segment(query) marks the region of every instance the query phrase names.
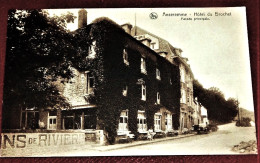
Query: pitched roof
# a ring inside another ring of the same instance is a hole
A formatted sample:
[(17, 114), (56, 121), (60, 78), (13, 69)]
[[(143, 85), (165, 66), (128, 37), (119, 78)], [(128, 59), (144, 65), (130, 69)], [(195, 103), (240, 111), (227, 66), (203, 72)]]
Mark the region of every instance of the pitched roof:
[(137, 26), (134, 26), (131, 30), (131, 34), (132, 36), (139, 35), (149, 34), (150, 35), (153, 37), (157, 38), (159, 43), (159, 49), (155, 49), (155, 52), (159, 53), (160, 52), (165, 52), (169, 55), (173, 56), (177, 56), (176, 52), (174, 52), (176, 51), (174, 50), (178, 48), (173, 47), (168, 41), (158, 36), (143, 29)]
[(152, 36), (153, 37), (157, 38), (159, 43), (159, 49), (153, 50), (158, 53), (161, 52), (165, 52), (173, 58), (176, 58), (174, 59), (178, 60), (184, 64), (185, 66), (190, 72), (193, 78), (193, 74), (191, 69), (187, 62), (187, 58), (183, 58), (183, 57), (176, 53), (176, 50), (180, 50), (178, 51), (182, 52), (182, 50), (178, 48), (173, 47), (168, 41), (158, 36), (143, 29), (137, 26), (134, 26), (131, 30), (131, 35), (134, 36), (143, 35), (147, 34)]

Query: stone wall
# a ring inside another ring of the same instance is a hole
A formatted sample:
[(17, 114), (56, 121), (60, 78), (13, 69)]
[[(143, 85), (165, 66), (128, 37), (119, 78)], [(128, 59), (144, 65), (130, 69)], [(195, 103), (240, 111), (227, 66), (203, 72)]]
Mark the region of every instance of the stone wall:
[(36, 149), (42, 148), (42, 149), (50, 147), (72, 146), (79, 146), (87, 144), (93, 142), (91, 143), (101, 144), (101, 145), (105, 143), (105, 139), (104, 135), (103, 130), (97, 130), (93, 131), (89, 130), (91, 131), (61, 131), (55, 132), (47, 131), (49, 132), (31, 133), (2, 133), (1, 136), (1, 150), (8, 150), (13, 149), (11, 150), (20, 149), (26, 149), (28, 148), (38, 150)]

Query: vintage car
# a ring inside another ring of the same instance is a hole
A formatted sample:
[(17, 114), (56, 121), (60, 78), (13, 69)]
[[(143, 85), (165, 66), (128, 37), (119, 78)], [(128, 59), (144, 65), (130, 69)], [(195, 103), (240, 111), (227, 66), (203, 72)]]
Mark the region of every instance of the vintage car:
[(209, 131), (208, 125), (204, 123), (201, 123), (197, 125), (193, 125), (192, 127), (192, 131), (199, 133), (197, 134), (204, 133), (208, 133)]

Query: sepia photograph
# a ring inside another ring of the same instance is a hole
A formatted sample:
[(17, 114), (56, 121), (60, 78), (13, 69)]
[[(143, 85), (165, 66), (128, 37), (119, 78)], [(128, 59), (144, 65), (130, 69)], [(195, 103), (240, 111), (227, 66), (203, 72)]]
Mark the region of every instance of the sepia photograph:
[(32, 10), (10, 9), (8, 13), (4, 70), (0, 155), (2, 157), (99, 156), (128, 156), (195, 155), (257, 155), (257, 142), (250, 62), (246, 7), (220, 7), (216, 8), (86, 8), (60, 9), (37, 9)]

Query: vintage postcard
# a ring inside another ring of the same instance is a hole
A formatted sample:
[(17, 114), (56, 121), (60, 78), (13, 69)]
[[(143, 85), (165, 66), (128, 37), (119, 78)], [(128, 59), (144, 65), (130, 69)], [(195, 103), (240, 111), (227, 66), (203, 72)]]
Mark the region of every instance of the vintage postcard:
[(257, 144), (249, 56), (246, 15), (246, 7), (231, 7), (227, 8), (147, 8), (95, 9), (91, 8), (71, 9), (9, 10), (8, 15), (2, 114), (1, 157), (62, 156), (116, 156), (159, 155), (196, 155), (257, 154)]

